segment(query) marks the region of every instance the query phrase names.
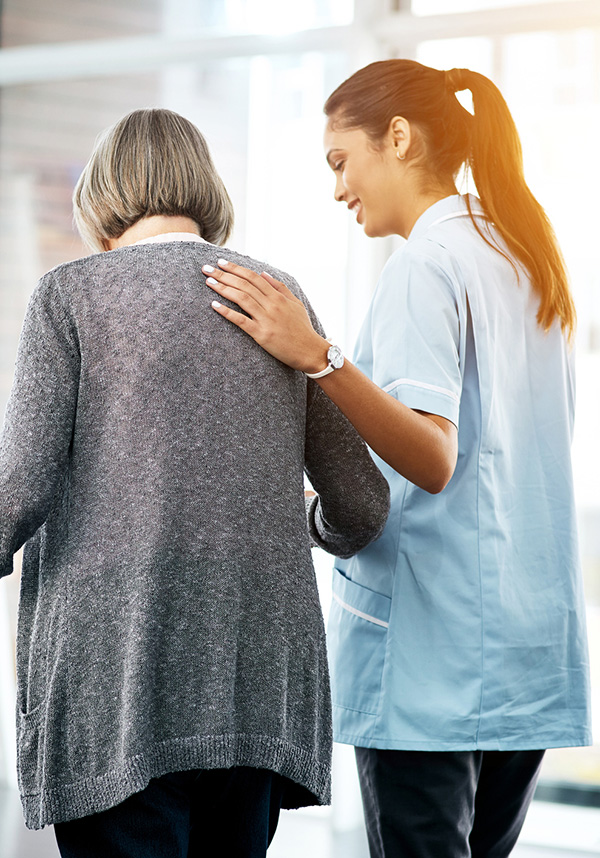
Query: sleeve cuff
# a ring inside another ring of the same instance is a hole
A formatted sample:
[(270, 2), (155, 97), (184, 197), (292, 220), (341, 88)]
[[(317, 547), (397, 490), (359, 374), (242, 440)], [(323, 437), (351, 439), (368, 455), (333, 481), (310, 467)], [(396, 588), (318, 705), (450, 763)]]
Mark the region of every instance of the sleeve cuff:
[(314, 517), (315, 512), (318, 501), (318, 496), (313, 496), (311, 497), (305, 497), (305, 503), (307, 526), (311, 549), (317, 547), (321, 548), (323, 547), (321, 543), (317, 541), (318, 537)]
[(441, 416), (448, 420), (458, 427), (460, 403), (459, 395), (448, 389), (408, 379), (399, 379), (387, 385), (382, 389), (411, 409), (423, 411)]

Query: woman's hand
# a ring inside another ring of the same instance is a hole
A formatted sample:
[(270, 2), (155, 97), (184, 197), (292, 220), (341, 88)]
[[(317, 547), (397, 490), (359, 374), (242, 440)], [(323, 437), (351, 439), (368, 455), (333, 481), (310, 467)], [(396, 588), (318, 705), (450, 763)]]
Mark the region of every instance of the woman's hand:
[[(450, 421), (437, 415), (420, 413), (411, 409), (379, 388), (347, 359), (342, 368), (321, 378), (316, 382), (348, 418), (372, 449), (395, 470), (426, 491), (436, 493), (442, 490), (453, 474), (457, 458), (457, 429)], [(220, 271), (206, 265), (202, 269), (211, 288), (243, 309), (249, 316), (213, 301), (214, 309), (246, 332), (272, 355), (293, 368), (306, 372), (318, 372), (326, 367), (329, 343), (313, 329), (304, 306), (284, 285), (265, 273), (261, 275), (227, 261), (219, 260)]]
[(276, 358), (294, 369), (306, 372), (318, 372), (327, 366), (327, 351), (330, 344), (314, 330), (303, 303), (282, 283), (266, 273), (260, 275), (248, 269), (219, 258), (220, 270), (206, 264), (202, 270), (207, 276), (207, 285), (219, 294), (236, 304), (248, 314), (241, 313), (215, 301), (211, 304), (217, 312), (249, 334), (259, 345)]

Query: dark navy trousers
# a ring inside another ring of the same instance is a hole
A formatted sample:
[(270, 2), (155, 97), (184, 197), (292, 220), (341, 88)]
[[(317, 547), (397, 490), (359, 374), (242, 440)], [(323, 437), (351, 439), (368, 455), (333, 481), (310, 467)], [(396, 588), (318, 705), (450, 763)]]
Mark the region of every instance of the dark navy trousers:
[(61, 858), (199, 858), (207, 856), (227, 856), (231, 858), (264, 858), (277, 826), (285, 783), (284, 778), (270, 771), (245, 767), (237, 767), (232, 769), (200, 770), (169, 774), (152, 780), (146, 789), (133, 795), (114, 808), (76, 820), (54, 825)]
[(498, 752), (494, 751), (445, 752), (404, 751), (355, 748), (371, 858), (507, 858), (516, 843), (535, 788), (544, 751)]

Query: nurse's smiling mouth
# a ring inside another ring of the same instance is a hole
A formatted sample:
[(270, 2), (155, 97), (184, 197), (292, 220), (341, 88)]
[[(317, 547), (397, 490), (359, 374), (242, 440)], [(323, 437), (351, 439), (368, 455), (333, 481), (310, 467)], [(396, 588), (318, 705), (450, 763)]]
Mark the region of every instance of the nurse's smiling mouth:
[(348, 203), (348, 207), (349, 211), (356, 215), (357, 222), (362, 209), (361, 201), (357, 198), (350, 203)]

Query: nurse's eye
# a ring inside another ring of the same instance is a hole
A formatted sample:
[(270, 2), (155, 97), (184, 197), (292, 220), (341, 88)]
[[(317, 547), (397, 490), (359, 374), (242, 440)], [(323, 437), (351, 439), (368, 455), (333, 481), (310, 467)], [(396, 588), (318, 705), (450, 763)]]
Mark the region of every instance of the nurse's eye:
[(345, 161), (342, 160), (335, 163), (334, 164), (333, 168), (334, 172), (341, 172), (343, 169), (345, 165)]

